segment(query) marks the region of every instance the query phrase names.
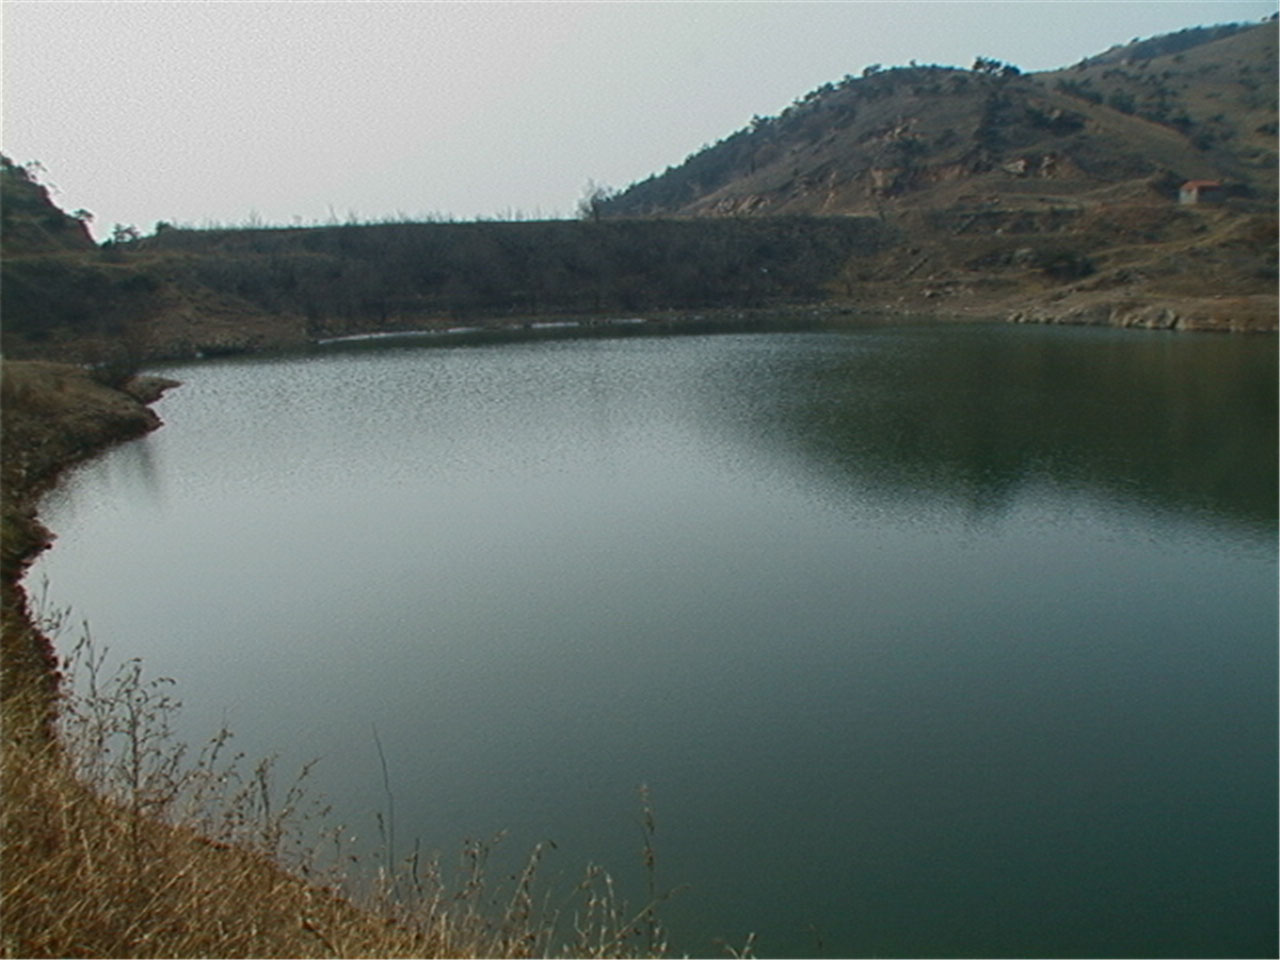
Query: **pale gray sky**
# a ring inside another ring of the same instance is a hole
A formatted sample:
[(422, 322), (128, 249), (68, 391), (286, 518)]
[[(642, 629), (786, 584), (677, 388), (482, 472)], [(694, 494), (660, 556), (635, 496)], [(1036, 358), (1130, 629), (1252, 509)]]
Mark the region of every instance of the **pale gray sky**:
[(3, 4), (3, 151), (17, 162), (42, 161), (61, 207), (92, 210), (100, 239), (119, 221), (150, 231), (156, 221), (290, 224), (391, 216), (571, 216), (588, 179), (619, 187), (659, 171), (741, 127), (755, 114), (775, 114), (810, 89), (876, 62), (889, 66), (910, 61), (968, 66), (979, 53), (1035, 70), (1065, 66), (1117, 43), (1196, 25), (1261, 19), (1276, 11), (1276, 0), (1055, 0), (863, 2), (305, 2), (74, 2), (7, 0)]

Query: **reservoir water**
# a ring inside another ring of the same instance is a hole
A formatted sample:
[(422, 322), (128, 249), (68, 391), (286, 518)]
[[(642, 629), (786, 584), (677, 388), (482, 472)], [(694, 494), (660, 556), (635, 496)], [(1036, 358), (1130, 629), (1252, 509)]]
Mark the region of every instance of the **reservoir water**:
[(356, 833), (372, 839), (387, 804), (374, 730), (387, 760), (399, 856), (414, 840), (449, 857), (462, 841), (502, 832), (517, 860), (538, 841), (555, 841), (548, 872), (571, 883), (588, 860), (603, 864), (641, 901), (639, 785), (648, 785), (656, 808), (659, 885), (688, 885), (661, 908), (676, 952), (720, 956), (755, 931), (761, 956), (1267, 956), (1277, 947), (1277, 364), (1274, 338), (1015, 327), (941, 326), (804, 333), (599, 339), (440, 348), (387, 344), (286, 358), (230, 359), (161, 371), (185, 381), (156, 406), (167, 426), (76, 471), (43, 507), (58, 540), (30, 575), (120, 657), (142, 657), (150, 674), (178, 678), (182, 735), (199, 742), (226, 723), (249, 754), (279, 753), (283, 769), (319, 757), (312, 781)]

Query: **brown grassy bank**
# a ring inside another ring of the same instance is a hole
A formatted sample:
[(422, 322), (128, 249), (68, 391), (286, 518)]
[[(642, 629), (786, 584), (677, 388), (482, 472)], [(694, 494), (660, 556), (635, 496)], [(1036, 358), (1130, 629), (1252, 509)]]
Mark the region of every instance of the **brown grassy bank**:
[(111, 444), (139, 436), (159, 426), (159, 417), (146, 405), (175, 383), (154, 378), (134, 378), (118, 390), (101, 382), (84, 369), (55, 363), (5, 361), (0, 385), (0, 427), (3, 443), (0, 465), (0, 588), (3, 592), (3, 630), (0, 642), (0, 693), (6, 706), (21, 699), (47, 707), (54, 692), (52, 652), (46, 639), (32, 627), (26, 596), (19, 581), (28, 564), (51, 543), (51, 535), (36, 518), (36, 502), (64, 469)]
[[(168, 718), (176, 707), (163, 680), (147, 681), (135, 661), (107, 676), (86, 635), (75, 645), (76, 657), (57, 659), (51, 635), (66, 655), (59, 615), (33, 609), (20, 580), (28, 564), (52, 539), (36, 517), (36, 501), (66, 467), (120, 441), (142, 435), (161, 423), (147, 406), (174, 382), (140, 377), (109, 387), (81, 368), (49, 363), (5, 361), (3, 369), (3, 646), (0, 650), (3, 806), (0, 811), (0, 955), (12, 957), (370, 957), (661, 956), (666, 948), (650, 872), (651, 901), (631, 910), (616, 895), (608, 874), (589, 866), (579, 884), (555, 900), (536, 883), (542, 848), (534, 849), (524, 869), (509, 877), (486, 876), (486, 844), (465, 843), (455, 867), (416, 853), (402, 864), (355, 864), (343, 845), (342, 828), (325, 825), (324, 812), (296, 785), (280, 788), (269, 760), (251, 766), (231, 752), (225, 730), (194, 754), (168, 736)], [(88, 670), (92, 685), (59, 682), (59, 670)], [(646, 843), (645, 862), (652, 868), (652, 847)], [(361, 876), (358, 896), (347, 881)]]

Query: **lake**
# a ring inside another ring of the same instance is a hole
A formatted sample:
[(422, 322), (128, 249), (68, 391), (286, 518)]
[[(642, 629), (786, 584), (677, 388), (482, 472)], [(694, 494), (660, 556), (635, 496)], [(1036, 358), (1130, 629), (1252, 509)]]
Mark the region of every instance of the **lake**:
[(1028, 327), (944, 325), (820, 332), (572, 340), (445, 347), (384, 343), (283, 358), (229, 359), (156, 371), (185, 381), (156, 406), (167, 426), (73, 472), (41, 514), (59, 538), (30, 576), (116, 653), (180, 681), (181, 734), (200, 742), (225, 722), (250, 754), (278, 753), (287, 770), (319, 757), (312, 781), (356, 834), (377, 846), (376, 813), (388, 812), (377, 742), (387, 761), (398, 857), (414, 842), (451, 857), (463, 840), (510, 832), (501, 846), (517, 863), (537, 841), (555, 841), (547, 876), (571, 884), (588, 860), (606, 865), (636, 902), (643, 900), (639, 787), (647, 784), (655, 805), (658, 885), (685, 887), (660, 909), (676, 952), (722, 956), (755, 931), (760, 956), (1275, 956), (1277, 937), (1277, 356), (1275, 338)]

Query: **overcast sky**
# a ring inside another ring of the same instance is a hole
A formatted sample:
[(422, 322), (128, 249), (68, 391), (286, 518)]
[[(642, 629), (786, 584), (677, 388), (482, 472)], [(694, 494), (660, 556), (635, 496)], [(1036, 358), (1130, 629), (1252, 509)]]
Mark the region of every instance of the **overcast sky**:
[(1276, 11), (1276, 0), (1058, 0), (862, 2), (340, 2), (7, 2), (3, 3), (3, 152), (18, 163), (40, 160), (62, 208), (91, 210), (100, 239), (118, 222), (150, 232), (158, 219), (188, 224), (305, 223), (398, 216), (571, 216), (588, 180), (617, 187), (645, 178), (745, 125), (754, 114), (775, 114), (810, 89), (876, 62), (889, 66), (917, 62), (969, 66), (977, 54), (1013, 62), (1025, 70), (1052, 69), (1129, 40), (1197, 25), (1261, 19)]

